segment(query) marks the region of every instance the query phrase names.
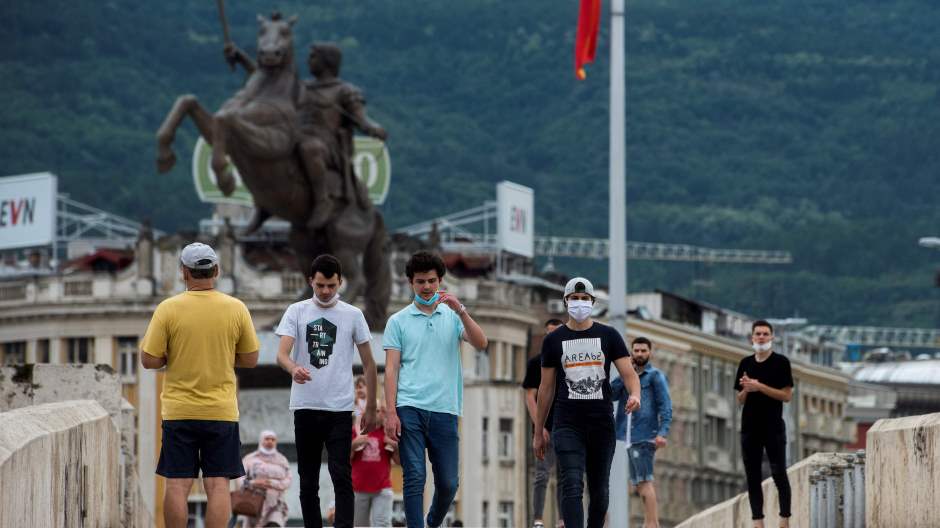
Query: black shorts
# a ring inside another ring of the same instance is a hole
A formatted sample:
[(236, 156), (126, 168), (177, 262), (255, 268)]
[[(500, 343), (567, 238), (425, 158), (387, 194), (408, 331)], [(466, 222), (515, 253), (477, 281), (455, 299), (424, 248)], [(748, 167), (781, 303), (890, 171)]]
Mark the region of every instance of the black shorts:
[(240, 454), (240, 444), (238, 422), (206, 420), (164, 420), (162, 426), (162, 445), (156, 473), (167, 478), (197, 478), (201, 469), (202, 477), (224, 477), (235, 479), (245, 475)]

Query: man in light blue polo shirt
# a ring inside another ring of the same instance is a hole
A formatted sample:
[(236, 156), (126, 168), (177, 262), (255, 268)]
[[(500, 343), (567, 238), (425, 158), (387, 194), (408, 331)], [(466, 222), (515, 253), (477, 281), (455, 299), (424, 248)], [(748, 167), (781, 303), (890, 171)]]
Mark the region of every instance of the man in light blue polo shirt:
[[(415, 295), (414, 301), (391, 317), (386, 325), (383, 342), (386, 353), (385, 375), (386, 419), (386, 436), (400, 438), (399, 448), (403, 470), (403, 491), (407, 524), (411, 528), (440, 526), (456, 494), (458, 483), (458, 418), (462, 412), (463, 383), (459, 341), (465, 340), (478, 349), (486, 349), (488, 339), (455, 295), (438, 291), (446, 269), (440, 256), (423, 251), (413, 254), (404, 269)], [(430, 509), (425, 520), (423, 498), (426, 479), (425, 451), (431, 463), (435, 489)]]

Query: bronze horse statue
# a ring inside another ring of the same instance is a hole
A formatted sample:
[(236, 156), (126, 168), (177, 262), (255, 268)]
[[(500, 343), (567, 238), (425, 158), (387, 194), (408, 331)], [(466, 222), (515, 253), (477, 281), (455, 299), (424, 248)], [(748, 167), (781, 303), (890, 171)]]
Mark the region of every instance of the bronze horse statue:
[(384, 327), (391, 283), (386, 247), (387, 235), (382, 215), (370, 204), (353, 199), (334, 204), (331, 218), (321, 229), (311, 229), (307, 225), (318, 189), (311, 186), (297, 150), (301, 135), (298, 119), (298, 105), (304, 89), (295, 67), (292, 34), (295, 17), (286, 20), (276, 13), (269, 19), (258, 16), (257, 64), (244, 57), (249, 75), (244, 86), (214, 114), (210, 114), (192, 94), (179, 96), (157, 133), (157, 168), (161, 173), (170, 170), (177, 160), (171, 148), (175, 133), (185, 117), (190, 117), (205, 141), (213, 147), (212, 166), (217, 176), (219, 187), (227, 196), (234, 191), (235, 182), (228, 170), (228, 158), (233, 163), (254, 199), (256, 213), (245, 233), (256, 231), (270, 215), (282, 218), (290, 222), (289, 242), (295, 254), (299, 270), (306, 278), (310, 262), (321, 253), (332, 253), (342, 262), (345, 286), (344, 296), (350, 303), (363, 294), (365, 303), (365, 315), (372, 329)]

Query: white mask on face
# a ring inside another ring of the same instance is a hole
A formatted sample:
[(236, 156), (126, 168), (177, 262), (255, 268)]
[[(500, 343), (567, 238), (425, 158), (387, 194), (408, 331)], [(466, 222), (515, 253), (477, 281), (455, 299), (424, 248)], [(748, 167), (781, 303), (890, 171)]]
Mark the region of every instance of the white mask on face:
[(570, 316), (579, 323), (584, 321), (591, 315), (593, 308), (592, 301), (586, 300), (569, 300), (567, 303), (567, 309)]
[(767, 342), (762, 344), (754, 343), (752, 344), (752, 348), (758, 353), (771, 351), (772, 346), (772, 342)]
[(267, 455), (271, 455), (275, 453), (276, 453), (276, 448), (267, 448), (263, 446), (259, 446), (259, 451), (264, 454)]
[(340, 295), (338, 292), (326, 302), (320, 300), (315, 293), (313, 296), (313, 298), (316, 304), (324, 308), (328, 308), (333, 306), (339, 301)]

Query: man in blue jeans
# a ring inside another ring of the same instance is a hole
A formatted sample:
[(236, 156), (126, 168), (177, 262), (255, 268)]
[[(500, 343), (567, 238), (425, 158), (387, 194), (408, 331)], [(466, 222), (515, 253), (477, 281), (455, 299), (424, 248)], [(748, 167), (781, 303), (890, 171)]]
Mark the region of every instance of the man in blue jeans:
[[(386, 352), (385, 378), (386, 416), (386, 436), (399, 439), (399, 449), (403, 473), (403, 490), (406, 518), (408, 527), (440, 526), (456, 494), (458, 483), (458, 419), (462, 411), (463, 384), (460, 351), (460, 340), (468, 341), (475, 349), (486, 349), (487, 339), (482, 330), (455, 296), (439, 290), (446, 271), (443, 261), (439, 256), (422, 251), (413, 255), (406, 264), (405, 273), (414, 292), (414, 301), (390, 317), (384, 332), (383, 345)], [(431, 462), (435, 491), (431, 506), (425, 520), (423, 498), (426, 477), (425, 452)]]
[[(667, 378), (663, 372), (648, 363), (652, 352), (652, 343), (647, 337), (638, 337), (631, 342), (631, 359), (640, 381), (641, 400), (648, 403), (641, 410), (633, 414), (630, 435), (630, 443), (627, 449), (631, 484), (635, 486), (644, 503), (644, 528), (659, 528), (657, 501), (654, 485), (653, 469), (656, 450), (666, 447), (668, 434), (672, 419), (672, 406)], [(613, 397), (619, 403), (616, 422), (618, 442), (626, 442), (627, 417), (625, 411), (628, 395), (621, 378), (611, 383)]]
[(639, 380), (630, 363), (628, 350), (619, 331), (609, 326), (593, 321), (591, 317), (595, 300), (594, 288), (586, 278), (576, 277), (566, 284), (563, 298), (569, 314), (568, 322), (546, 336), (542, 346), (542, 372), (537, 401), (537, 411), (533, 445), (536, 457), (540, 460), (544, 458), (547, 434), (544, 428), (549, 410), (554, 400), (554, 421), (551, 440), (554, 445), (563, 491), (562, 513), (566, 528), (581, 528), (585, 525), (582, 501), (583, 480), (586, 476), (590, 499), (587, 528), (602, 528), (609, 503), (609, 477), (615, 442), (615, 434), (609, 375), (611, 363), (615, 365), (630, 391), (625, 411), (634, 412), (640, 408), (641, 397)]

